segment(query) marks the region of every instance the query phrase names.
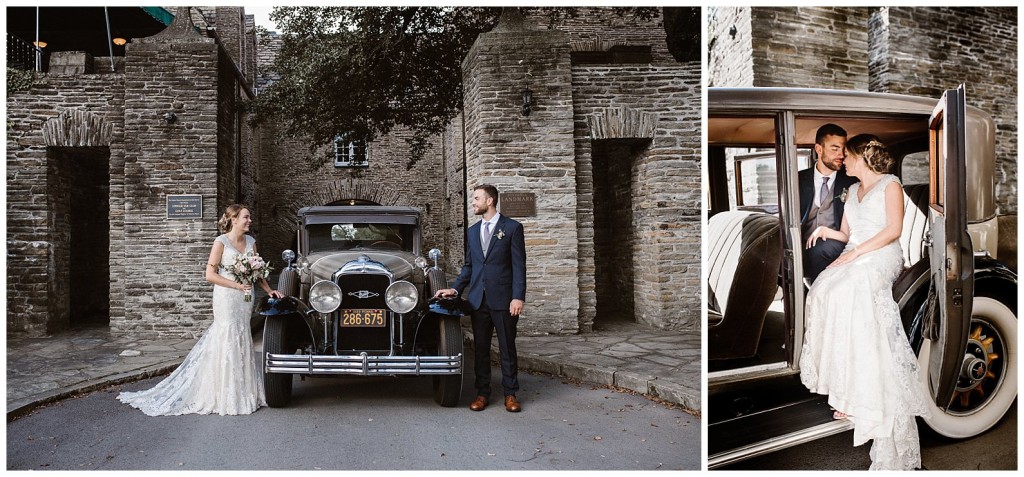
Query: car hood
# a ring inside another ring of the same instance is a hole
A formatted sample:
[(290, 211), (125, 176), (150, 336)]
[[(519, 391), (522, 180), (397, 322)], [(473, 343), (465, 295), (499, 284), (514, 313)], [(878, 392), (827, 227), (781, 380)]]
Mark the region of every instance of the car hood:
[(330, 279), (335, 272), (347, 263), (354, 261), (365, 254), (371, 261), (378, 262), (388, 269), (394, 276), (394, 280), (407, 280), (417, 284), (423, 281), (422, 273), (413, 273), (416, 268), (413, 264), (416, 257), (413, 253), (401, 251), (388, 251), (384, 252), (365, 250), (357, 251), (333, 252), (322, 252), (310, 254), (308, 258), (314, 282), (325, 279)]

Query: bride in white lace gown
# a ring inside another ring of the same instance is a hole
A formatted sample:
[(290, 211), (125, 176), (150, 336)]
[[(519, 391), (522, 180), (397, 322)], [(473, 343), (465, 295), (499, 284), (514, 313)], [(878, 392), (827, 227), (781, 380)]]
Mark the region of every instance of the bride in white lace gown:
[[(224, 234), (218, 236), (212, 247), (205, 278), (213, 284), (213, 322), (175, 371), (151, 389), (138, 392), (121, 392), (117, 399), (139, 409), (149, 416), (216, 413), (222, 415), (249, 414), (266, 405), (260, 357), (254, 352), (250, 328), (250, 319), (254, 301), (244, 301), (245, 290), (253, 286), (238, 284), (226, 267), (234, 263), (236, 254), (255, 249), (255, 238), (245, 234), (251, 224), (250, 211), (244, 205), (236, 204), (229, 207), (218, 223)], [(282, 298), (282, 293), (271, 289), (264, 279), (259, 283), (271, 297)]]
[(808, 238), (808, 248), (817, 240), (839, 240), (847, 243), (843, 253), (815, 281), (809, 292), (806, 307), (806, 329), (800, 364), (802, 383), (815, 393), (828, 395), (828, 402), (836, 411), (836, 419), (847, 418), (854, 423), (854, 447), (874, 439), (870, 453), (872, 470), (892, 469), (907, 470), (921, 467), (920, 447), (915, 416), (928, 416), (927, 396), (919, 378), (917, 360), (903, 329), (898, 306), (892, 298), (891, 287), (903, 267), (903, 257), (899, 241), (903, 219), (903, 192), (898, 178), (886, 173), (894, 162), (882, 143), (873, 135), (858, 135), (847, 143), (846, 173), (861, 180), (848, 189), (841, 231), (821, 227)]

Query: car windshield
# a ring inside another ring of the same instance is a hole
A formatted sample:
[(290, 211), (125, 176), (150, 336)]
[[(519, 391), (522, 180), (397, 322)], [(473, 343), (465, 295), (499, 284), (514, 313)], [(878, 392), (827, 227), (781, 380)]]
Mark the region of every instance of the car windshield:
[(322, 224), (311, 224), (306, 227), (310, 253), (326, 251), (338, 251), (356, 249), (384, 249), (412, 251), (414, 225), (403, 224), (355, 223), (326, 223)]

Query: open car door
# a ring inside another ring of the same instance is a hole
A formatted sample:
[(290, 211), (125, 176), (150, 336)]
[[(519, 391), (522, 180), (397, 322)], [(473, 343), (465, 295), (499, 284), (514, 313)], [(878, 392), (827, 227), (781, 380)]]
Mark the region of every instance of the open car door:
[(931, 391), (936, 405), (943, 409), (949, 406), (961, 372), (973, 372), (963, 368), (964, 362), (972, 310), (974, 265), (971, 241), (967, 231), (965, 150), (966, 146), (966, 106), (964, 84), (957, 89), (946, 91), (932, 113), (929, 121), (930, 135), (930, 167), (929, 220), (931, 239), (929, 246), (931, 281), (934, 291), (930, 320), (924, 336), (932, 341), (927, 372)]

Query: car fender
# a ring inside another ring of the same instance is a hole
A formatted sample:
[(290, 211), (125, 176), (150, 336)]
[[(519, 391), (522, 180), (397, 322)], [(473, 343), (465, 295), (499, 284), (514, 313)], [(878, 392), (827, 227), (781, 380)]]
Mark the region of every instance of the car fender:
[[(301, 321), (304, 325), (309, 334), (311, 340), (314, 345), (318, 345), (317, 339), (319, 326), (316, 322), (310, 315), (311, 308), (302, 301), (294, 297), (288, 296), (281, 299), (274, 299), (267, 297), (263, 298), (257, 308), (257, 313), (266, 317), (277, 317), (283, 319), (291, 319), (288, 321)], [(290, 327), (297, 328), (297, 324), (291, 324)]]

